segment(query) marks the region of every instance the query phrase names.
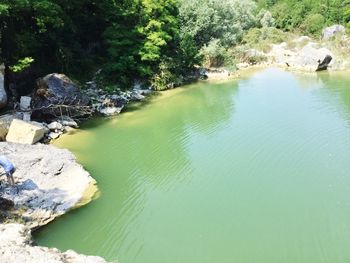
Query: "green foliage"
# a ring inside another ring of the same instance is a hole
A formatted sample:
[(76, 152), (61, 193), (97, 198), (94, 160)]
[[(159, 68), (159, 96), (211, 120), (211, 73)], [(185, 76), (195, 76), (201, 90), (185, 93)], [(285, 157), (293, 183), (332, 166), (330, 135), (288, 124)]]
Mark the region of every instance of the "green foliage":
[(204, 58), (204, 65), (208, 67), (221, 67), (225, 65), (225, 61), (227, 57), (227, 52), (226, 48), (222, 45), (219, 39), (214, 39), (207, 44), (209, 45), (204, 45), (201, 50), (201, 53)]
[(129, 88), (136, 79), (152, 84), (157, 90), (175, 85), (197, 66), (203, 64), (210, 66), (222, 66), (233, 65), (240, 56), (232, 47), (242, 43), (249, 49), (267, 50), (270, 44), (288, 40), (287, 35), (281, 31), (299, 30), (303, 33), (315, 36), (319, 35), (324, 26), (333, 23), (342, 23), (350, 29), (350, 0), (234, 0), (98, 0), (0, 0), (0, 62), (19, 75), (24, 72), (31, 75), (31, 80), (51, 72), (62, 72), (80, 80), (90, 77), (97, 69), (101, 69), (100, 82), (106, 85), (107, 89)]
[(182, 37), (180, 42), (179, 49), (178, 63), (180, 68), (185, 70), (194, 68), (196, 66), (201, 65), (203, 60), (203, 56), (199, 53), (199, 49), (196, 44), (194, 40), (190, 35), (185, 33)]
[(258, 20), (262, 28), (263, 27), (273, 27), (275, 23), (275, 19), (273, 18), (271, 13), (268, 11), (262, 8), (258, 14)]
[(320, 14), (311, 14), (307, 16), (302, 24), (301, 23), (300, 29), (310, 35), (316, 36), (320, 36), (321, 32), (325, 25), (325, 18)]
[(110, 14), (110, 19), (115, 22), (105, 30), (103, 37), (107, 48), (108, 60), (103, 69), (103, 73), (107, 81), (116, 83), (119, 87), (124, 88), (129, 87), (134, 80), (140, 78), (148, 81), (155, 74), (162, 76), (163, 69), (160, 64), (165, 60), (176, 57), (180, 50), (179, 27), (177, 18), (178, 14), (177, 4), (175, 0), (135, 0), (133, 1), (121, 1), (110, 7), (112, 11)]
[(179, 85), (180, 83), (179, 77), (175, 74), (174, 73), (174, 66), (173, 61), (162, 61), (159, 66), (159, 69), (157, 73), (153, 75), (151, 79), (151, 83), (154, 89), (157, 90), (163, 90), (167, 89), (172, 88)]
[(286, 31), (299, 30), (304, 33), (314, 36), (319, 34), (324, 27), (331, 24), (347, 24), (350, 20), (350, 0), (319, 0), (315, 1), (305, 0), (276, 0), (272, 1), (266, 0), (259, 0), (257, 5), (261, 8), (267, 8), (271, 11), (272, 15), (275, 20), (275, 26), (278, 28)]
[(10, 67), (10, 68), (12, 71), (17, 73), (20, 72), (25, 69), (29, 67), (34, 61), (34, 59), (30, 57), (26, 57), (22, 59), (21, 59), (17, 62), (18, 63)]
[(101, 79), (110, 86), (128, 88), (132, 83), (136, 78), (147, 81), (155, 74), (163, 72), (164, 68), (161, 63), (172, 60), (179, 64), (168, 69), (174, 74), (179, 75), (200, 62), (196, 45), (192, 38), (186, 37), (180, 38), (180, 30), (178, 4), (177, 0), (96, 0), (2, 0), (0, 6), (0, 60), (8, 66), (12, 66), (13, 72), (20, 72), (18, 61), (24, 57), (32, 57), (34, 61), (29, 68), (35, 78), (53, 71), (63, 72), (79, 79), (92, 75), (98, 68), (102, 68)]
[(264, 51), (269, 51), (270, 47), (271, 44), (275, 44), (283, 42), (287, 40), (289, 36), (288, 35), (288, 34), (280, 30), (273, 27), (264, 27), (262, 28), (253, 28), (248, 31), (247, 32), (244, 37), (242, 41), (242, 43), (248, 46), (248, 47)]
[(208, 44), (213, 39), (219, 39), (222, 45), (227, 47), (238, 43), (242, 37), (244, 31), (256, 25), (257, 23), (255, 16), (256, 5), (253, 1), (247, 0), (242, 1), (236, 0), (229, 0), (225, 1), (219, 0), (180, 0), (180, 12), (181, 34), (189, 34), (196, 42), (197, 46), (201, 47)]

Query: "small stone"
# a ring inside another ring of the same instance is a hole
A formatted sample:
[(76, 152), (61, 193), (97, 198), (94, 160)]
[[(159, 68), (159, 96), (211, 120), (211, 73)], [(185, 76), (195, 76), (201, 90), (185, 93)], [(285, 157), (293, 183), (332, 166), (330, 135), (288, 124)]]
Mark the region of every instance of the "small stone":
[(56, 121), (53, 122), (49, 124), (48, 123), (48, 128), (52, 131), (57, 130), (61, 130), (63, 127), (64, 126), (60, 123)]
[(130, 96), (131, 100), (136, 101), (141, 101), (145, 99), (145, 96), (141, 95), (140, 92), (141, 91), (133, 91)]
[(21, 96), (20, 101), (20, 110), (25, 111), (30, 110), (31, 106), (31, 99), (32, 101), (31, 97), (27, 96)]
[(114, 107), (107, 107), (100, 109), (99, 112), (104, 115), (107, 116), (111, 116), (119, 114), (121, 112), (122, 108)]
[(28, 112), (23, 112), (23, 118), (22, 116), (23, 120), (23, 121), (30, 122), (31, 120), (31, 114)]
[(76, 121), (75, 121), (71, 118), (67, 116), (63, 117), (62, 118), (60, 121), (60, 122), (63, 126), (67, 126), (75, 128), (79, 128), (79, 127)]
[(57, 139), (60, 135), (59, 133), (54, 132), (50, 132), (48, 135), (49, 138), (53, 139)]
[(152, 90), (148, 89), (143, 89), (139, 91), (141, 95), (148, 96), (152, 94), (154, 92)]

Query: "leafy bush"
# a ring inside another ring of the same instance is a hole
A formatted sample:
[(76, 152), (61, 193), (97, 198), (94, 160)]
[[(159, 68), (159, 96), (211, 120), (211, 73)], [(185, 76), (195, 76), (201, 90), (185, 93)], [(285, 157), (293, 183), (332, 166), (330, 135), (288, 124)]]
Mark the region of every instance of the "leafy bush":
[(179, 9), (180, 13), (181, 34), (189, 34), (196, 42), (197, 46), (201, 47), (208, 44), (214, 39), (219, 39), (221, 44), (226, 47), (231, 46), (237, 43), (241, 40), (244, 31), (256, 25), (257, 23), (255, 16), (256, 6), (254, 2), (250, 0), (246, 0), (242, 1), (238, 0), (210, 0), (180, 0), (180, 5)]
[(181, 84), (181, 81), (179, 77), (175, 72), (175, 66), (173, 62), (174, 61), (167, 60), (169, 61), (162, 61), (159, 66), (159, 69), (157, 73), (153, 75), (150, 81), (153, 88), (153, 89), (158, 90), (163, 90), (175, 87)]
[(219, 39), (214, 39), (207, 44), (209, 45), (204, 45), (201, 50), (200, 52), (201, 54), (204, 58), (204, 65), (207, 67), (220, 67), (224, 65), (225, 63), (226, 48), (222, 46), (222, 45)]
[(11, 70), (16, 73), (20, 72), (29, 67), (34, 61), (35, 60), (31, 57), (25, 57), (25, 58), (18, 60), (18, 62), (14, 65), (10, 67)]
[(280, 30), (273, 27), (264, 27), (262, 28), (253, 28), (248, 31), (244, 36), (242, 42), (244, 44), (245, 44), (251, 48), (253, 48), (267, 52), (271, 48), (271, 44), (275, 44), (280, 43), (286, 40), (287, 36), (287, 34)]
[(258, 14), (258, 16), (257, 17), (261, 27), (273, 27), (275, 23), (275, 19), (273, 18), (271, 13), (268, 11), (264, 9), (262, 9)]
[(317, 36), (321, 34), (322, 29), (324, 28), (325, 22), (325, 18), (320, 14), (311, 14), (307, 16), (305, 20), (300, 27), (301, 30), (306, 33), (313, 36)]

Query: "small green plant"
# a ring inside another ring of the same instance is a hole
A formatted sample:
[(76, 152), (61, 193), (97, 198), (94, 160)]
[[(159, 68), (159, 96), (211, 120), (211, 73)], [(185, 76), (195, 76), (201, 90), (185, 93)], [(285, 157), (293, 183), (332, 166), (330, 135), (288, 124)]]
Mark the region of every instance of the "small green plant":
[(162, 61), (159, 66), (159, 69), (157, 73), (150, 80), (151, 84), (155, 90), (165, 90), (179, 85), (180, 84), (180, 80), (173, 71), (173, 67), (171, 62), (167, 61)]
[(17, 64), (14, 65), (10, 67), (11, 71), (18, 73), (29, 67), (34, 61), (35, 60), (31, 57), (25, 57), (25, 58), (18, 60)]
[(223, 47), (219, 39), (214, 39), (207, 44), (209, 45), (204, 45), (200, 51), (200, 54), (203, 56), (204, 60), (204, 65), (207, 67), (221, 67), (225, 65), (225, 61), (227, 61), (227, 55), (228, 57), (227, 48)]

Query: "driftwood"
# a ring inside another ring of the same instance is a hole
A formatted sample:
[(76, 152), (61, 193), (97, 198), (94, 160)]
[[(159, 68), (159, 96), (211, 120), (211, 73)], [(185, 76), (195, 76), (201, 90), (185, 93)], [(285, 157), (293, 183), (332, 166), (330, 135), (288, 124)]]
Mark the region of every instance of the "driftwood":
[(39, 113), (53, 116), (57, 118), (57, 117), (68, 116), (74, 119), (87, 118), (92, 116), (94, 112), (91, 106), (89, 105), (81, 105), (80, 100), (78, 99), (73, 98), (69, 98), (69, 101), (64, 98), (62, 99), (56, 103), (52, 103), (47, 105), (39, 106), (41, 107), (35, 107), (29, 110), (32, 113), (37, 114)]

